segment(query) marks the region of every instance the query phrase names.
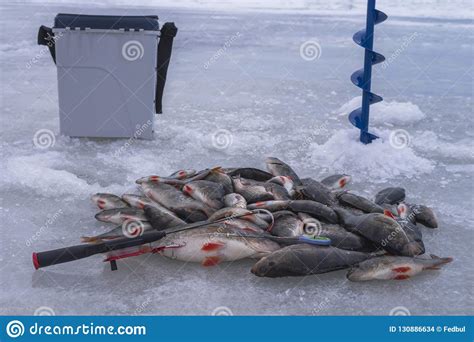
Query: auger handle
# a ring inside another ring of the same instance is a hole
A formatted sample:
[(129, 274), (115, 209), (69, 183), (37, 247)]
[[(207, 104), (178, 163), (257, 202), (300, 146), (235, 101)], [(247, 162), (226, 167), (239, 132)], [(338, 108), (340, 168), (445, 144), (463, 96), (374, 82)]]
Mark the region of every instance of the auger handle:
[(137, 246), (156, 241), (161, 239), (166, 236), (166, 232), (162, 231), (155, 231), (151, 232), (148, 232), (138, 237), (132, 238), (121, 238), (95, 244), (86, 244), (78, 245), (42, 252), (34, 252), (32, 256), (33, 262), (35, 269), (77, 260), (82, 259), (97, 254), (104, 253), (129, 247)]

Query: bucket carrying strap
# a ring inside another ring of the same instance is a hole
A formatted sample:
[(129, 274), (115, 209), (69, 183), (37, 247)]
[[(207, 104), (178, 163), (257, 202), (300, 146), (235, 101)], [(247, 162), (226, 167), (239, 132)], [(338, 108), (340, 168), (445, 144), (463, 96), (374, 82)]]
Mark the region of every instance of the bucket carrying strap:
[(167, 72), (171, 55), (173, 40), (177, 33), (177, 28), (173, 22), (169, 22), (164, 24), (161, 30), (160, 40), (158, 45), (157, 68), (157, 77), (155, 99), (155, 110), (157, 114), (162, 114), (162, 100), (163, 92), (166, 80)]
[(54, 34), (51, 28), (42, 25), (39, 29), (38, 34), (38, 45), (43, 45), (48, 46), (51, 55), (54, 62), (55, 63), (56, 63), (55, 42), (54, 38)]

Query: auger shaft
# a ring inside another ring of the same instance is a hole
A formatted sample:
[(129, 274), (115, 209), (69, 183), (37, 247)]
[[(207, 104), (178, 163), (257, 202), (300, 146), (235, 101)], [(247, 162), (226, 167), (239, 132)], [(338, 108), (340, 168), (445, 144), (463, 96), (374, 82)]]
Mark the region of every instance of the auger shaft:
[(369, 120), (369, 109), (370, 105), (369, 100), (369, 95), (371, 88), (372, 59), (373, 40), (374, 28), (375, 4), (375, 0), (368, 0), (367, 12), (366, 29), (365, 43), (364, 44), (366, 47), (364, 57), (363, 91), (362, 94), (362, 128), (360, 134), (360, 141), (366, 144), (371, 142), (370, 136), (367, 136)]
[(357, 86), (362, 89), (362, 106), (356, 109), (350, 113), (349, 118), (350, 122), (355, 126), (360, 129), (360, 141), (365, 144), (371, 143), (377, 136), (368, 132), (369, 126), (369, 112), (370, 105), (382, 101), (381, 97), (371, 92), (371, 83), (372, 65), (380, 63), (386, 59), (380, 54), (376, 53), (373, 49), (374, 25), (384, 21), (387, 17), (384, 13), (375, 9), (375, 0), (368, 0), (366, 26), (365, 30), (357, 31), (353, 38), (354, 42), (365, 49), (364, 60), (364, 68), (356, 71), (351, 76), (352, 82)]

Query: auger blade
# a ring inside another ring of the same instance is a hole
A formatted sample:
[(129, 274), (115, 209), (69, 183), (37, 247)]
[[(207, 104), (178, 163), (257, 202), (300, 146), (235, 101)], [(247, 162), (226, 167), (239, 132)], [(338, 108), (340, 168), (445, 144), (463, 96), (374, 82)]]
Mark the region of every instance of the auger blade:
[(372, 65), (375, 65), (383, 62), (384, 60), (385, 62), (385, 57), (377, 52), (371, 51), (372, 57)]
[(373, 93), (369, 93), (369, 103), (372, 104), (373, 104), (383, 101), (383, 98), (380, 96)]
[(358, 108), (354, 110), (349, 114), (349, 120), (352, 124), (353, 125), (358, 128), (360, 129), (364, 128), (362, 126), (362, 117), (361, 119), (362, 112), (361, 108)]
[(388, 16), (383, 12), (379, 10), (375, 9), (375, 24), (378, 24), (386, 20), (387, 20)]
[(356, 44), (365, 48), (368, 48), (363, 44), (366, 44), (366, 31), (364, 30), (359, 30), (361, 31), (357, 31), (353, 36), (353, 40)]
[(360, 88), (364, 87), (363, 86), (363, 78), (364, 70), (362, 69), (360, 69), (356, 71), (351, 75), (351, 80), (353, 84)]
[(373, 134), (366, 131), (361, 131), (360, 139), (364, 144), (368, 144), (372, 142), (374, 140), (380, 137), (377, 137), (379, 136)]

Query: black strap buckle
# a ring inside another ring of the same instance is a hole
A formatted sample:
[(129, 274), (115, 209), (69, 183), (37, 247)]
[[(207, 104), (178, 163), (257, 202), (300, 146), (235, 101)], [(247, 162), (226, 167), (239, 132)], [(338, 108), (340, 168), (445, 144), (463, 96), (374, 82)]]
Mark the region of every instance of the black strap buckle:
[(54, 34), (52, 29), (43, 25), (39, 28), (37, 41), (38, 45), (43, 45), (48, 46), (48, 48), (51, 54), (54, 63), (56, 63), (55, 43), (55, 39)]

